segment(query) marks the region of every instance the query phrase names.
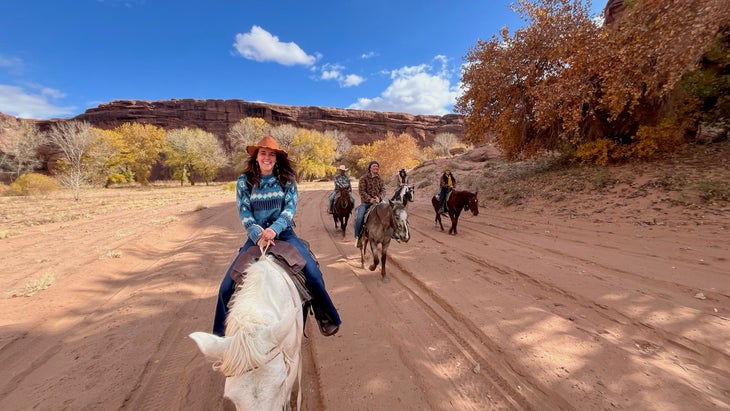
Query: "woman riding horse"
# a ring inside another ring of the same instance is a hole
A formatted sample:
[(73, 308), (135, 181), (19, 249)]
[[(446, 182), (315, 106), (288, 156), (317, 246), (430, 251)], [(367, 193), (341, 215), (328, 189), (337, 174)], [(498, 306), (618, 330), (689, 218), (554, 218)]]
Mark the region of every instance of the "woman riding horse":
[[(452, 225), (449, 231), (449, 234), (457, 235), (457, 225), (461, 212), (467, 210), (471, 211), (474, 216), (477, 216), (479, 212), (478, 207), (478, 201), (477, 192), (473, 193), (466, 191), (453, 191), (446, 202), (447, 212), (451, 220)], [(442, 232), (444, 230), (441, 218), (442, 213), (440, 203), (438, 198), (435, 195), (432, 199), (432, 203), (435, 213), (436, 213), (435, 222), (439, 224)]]
[(326, 336), (334, 335), (339, 329), (341, 322), (339, 315), (326, 290), (322, 274), (316, 262), (308, 249), (297, 236), (293, 229), (298, 197), (295, 173), (286, 151), (280, 149), (275, 139), (270, 136), (266, 136), (256, 145), (246, 147), (249, 157), (246, 169), (237, 182), (236, 192), (240, 219), (248, 234), (248, 238), (223, 279), (220, 286), (213, 329), (214, 334), (221, 336), (225, 335), (225, 323), (229, 308), (228, 305), (235, 288), (235, 282), (231, 276), (233, 268), (248, 248), (255, 244), (262, 248), (279, 241), (287, 242), (295, 247), (306, 261), (302, 271), (306, 279), (306, 285), (312, 297), (312, 305), (321, 333)]

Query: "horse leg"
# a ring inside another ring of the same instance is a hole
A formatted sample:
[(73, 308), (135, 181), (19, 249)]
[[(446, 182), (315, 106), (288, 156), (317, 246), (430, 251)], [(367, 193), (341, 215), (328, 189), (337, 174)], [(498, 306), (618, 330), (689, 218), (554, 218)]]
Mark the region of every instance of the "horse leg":
[(364, 231), (361, 235), (361, 242), (362, 242), (360, 251), (361, 255), (361, 269), (365, 269), (365, 264), (366, 246), (368, 242), (368, 238)]
[[(371, 252), (373, 256), (373, 263), (368, 267), (370, 271), (374, 271), (377, 267), (379, 263), (380, 260), (378, 254), (377, 246), (378, 248), (378, 246), (374, 241), (370, 243)], [(365, 244), (363, 244), (364, 248)]]
[(336, 211), (333, 211), (332, 215), (333, 217), (335, 229), (339, 228), (338, 227), (338, 216)]
[(390, 281), (390, 280), (386, 275), (386, 268), (387, 252), (389, 245), (390, 241), (387, 241), (382, 244), (382, 251), (381, 272), (381, 278), (384, 283), (386, 283)]
[(432, 199), (432, 205), (434, 209), (436, 216), (434, 222), (439, 224), (441, 231), (444, 231), (443, 225), (441, 220), (440, 211), (440, 204), (437, 198), (434, 196)]
[(457, 235), (457, 228), (458, 220), (460, 212), (456, 211), (453, 215), (450, 215), (451, 218), (452, 226), (449, 231), (449, 234)]

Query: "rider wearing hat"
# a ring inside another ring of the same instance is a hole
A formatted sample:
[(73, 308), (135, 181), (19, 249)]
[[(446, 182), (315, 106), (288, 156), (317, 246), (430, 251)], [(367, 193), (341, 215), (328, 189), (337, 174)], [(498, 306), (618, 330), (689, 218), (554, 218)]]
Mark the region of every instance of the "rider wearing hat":
[(335, 197), (339, 194), (339, 190), (342, 188), (347, 188), (350, 193), (350, 197), (354, 205), (355, 198), (352, 194), (352, 189), (349, 177), (346, 174), (348, 168), (344, 165), (340, 165), (337, 170), (338, 170), (334, 177), (334, 191), (330, 194), (329, 199), (327, 213), (332, 214), (332, 209)]
[(440, 213), (445, 214), (447, 213), (446, 200), (449, 194), (454, 188), (456, 181), (453, 175), (450, 171), (450, 167), (445, 167), (444, 172), (441, 177), (440, 182), (439, 202), (440, 206)]
[(397, 186), (394, 194), (392, 198), (391, 197), (391, 201), (396, 201), (400, 192), (402, 187), (408, 185), (409, 179), (408, 181), (408, 176), (406, 170), (402, 168), (396, 177), (397, 178), (396, 185)]
[(363, 226), (363, 221), (366, 210), (372, 205), (381, 202), (386, 192), (385, 185), (379, 174), (379, 163), (376, 161), (371, 161), (368, 165), (367, 171), (359, 180), (359, 192), (361, 199), (361, 203), (358, 207), (355, 223), (355, 236), (357, 239), (357, 247), (361, 249), (361, 237)]
[(311, 302), (321, 333), (326, 336), (334, 335), (339, 329), (341, 321), (337, 311), (326, 290), (321, 270), (309, 250), (298, 237), (294, 231), (294, 216), (296, 212), (298, 197), (295, 172), (286, 152), (280, 149), (275, 139), (270, 136), (266, 136), (256, 145), (247, 146), (248, 157), (243, 174), (237, 180), (236, 193), (239, 216), (247, 235), (246, 240), (224, 277), (219, 288), (213, 331), (215, 335), (223, 336), (225, 332), (225, 321), (228, 314), (228, 304), (235, 290), (235, 283), (232, 275), (237, 261), (244, 257), (246, 250), (253, 246), (266, 247), (280, 241), (293, 245), (306, 262), (302, 270), (306, 281), (306, 286), (312, 298)]

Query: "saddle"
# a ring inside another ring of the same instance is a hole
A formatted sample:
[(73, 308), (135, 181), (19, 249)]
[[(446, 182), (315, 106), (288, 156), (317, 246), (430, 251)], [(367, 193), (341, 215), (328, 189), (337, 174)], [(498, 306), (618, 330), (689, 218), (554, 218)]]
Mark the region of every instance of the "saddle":
[(374, 206), (381, 203), (378, 203), (374, 204), (368, 204), (365, 212), (363, 216), (363, 224), (368, 221), (368, 218), (371, 213), (374, 209), (373, 205)]
[[(304, 258), (294, 246), (283, 241), (279, 241), (267, 249), (267, 254), (273, 255), (280, 264), (279, 264), (290, 276), (294, 284), (298, 291), (303, 303), (309, 302), (312, 298), (305, 285), (305, 278), (302, 271), (307, 262)], [(248, 266), (261, 258), (261, 250), (257, 247), (250, 247), (244, 253), (239, 256), (231, 270), (231, 277), (237, 285), (242, 283), (245, 279), (245, 271)], [(304, 242), (305, 246), (309, 249), (309, 244)]]

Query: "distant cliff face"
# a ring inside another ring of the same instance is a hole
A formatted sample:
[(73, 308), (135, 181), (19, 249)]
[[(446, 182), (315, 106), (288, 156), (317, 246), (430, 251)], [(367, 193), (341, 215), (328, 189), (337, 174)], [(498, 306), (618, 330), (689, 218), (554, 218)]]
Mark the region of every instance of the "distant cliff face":
[(103, 104), (71, 119), (40, 121), (39, 126), (46, 129), (52, 122), (72, 120), (86, 121), (98, 128), (107, 129), (114, 128), (126, 122), (135, 122), (155, 125), (165, 129), (171, 129), (187, 127), (201, 129), (212, 133), (226, 143), (228, 130), (241, 119), (248, 117), (262, 118), (274, 126), (286, 124), (322, 132), (338, 130), (346, 134), (353, 144), (366, 144), (384, 138), (387, 132), (398, 134), (405, 132), (414, 137), (420, 146), (432, 145), (435, 135), (442, 133), (451, 133), (461, 138), (464, 133), (463, 118), (459, 115), (451, 115), (439, 116), (329, 108), (288, 106), (248, 102), (241, 100), (208, 100), (176, 99), (157, 102), (121, 100)]

